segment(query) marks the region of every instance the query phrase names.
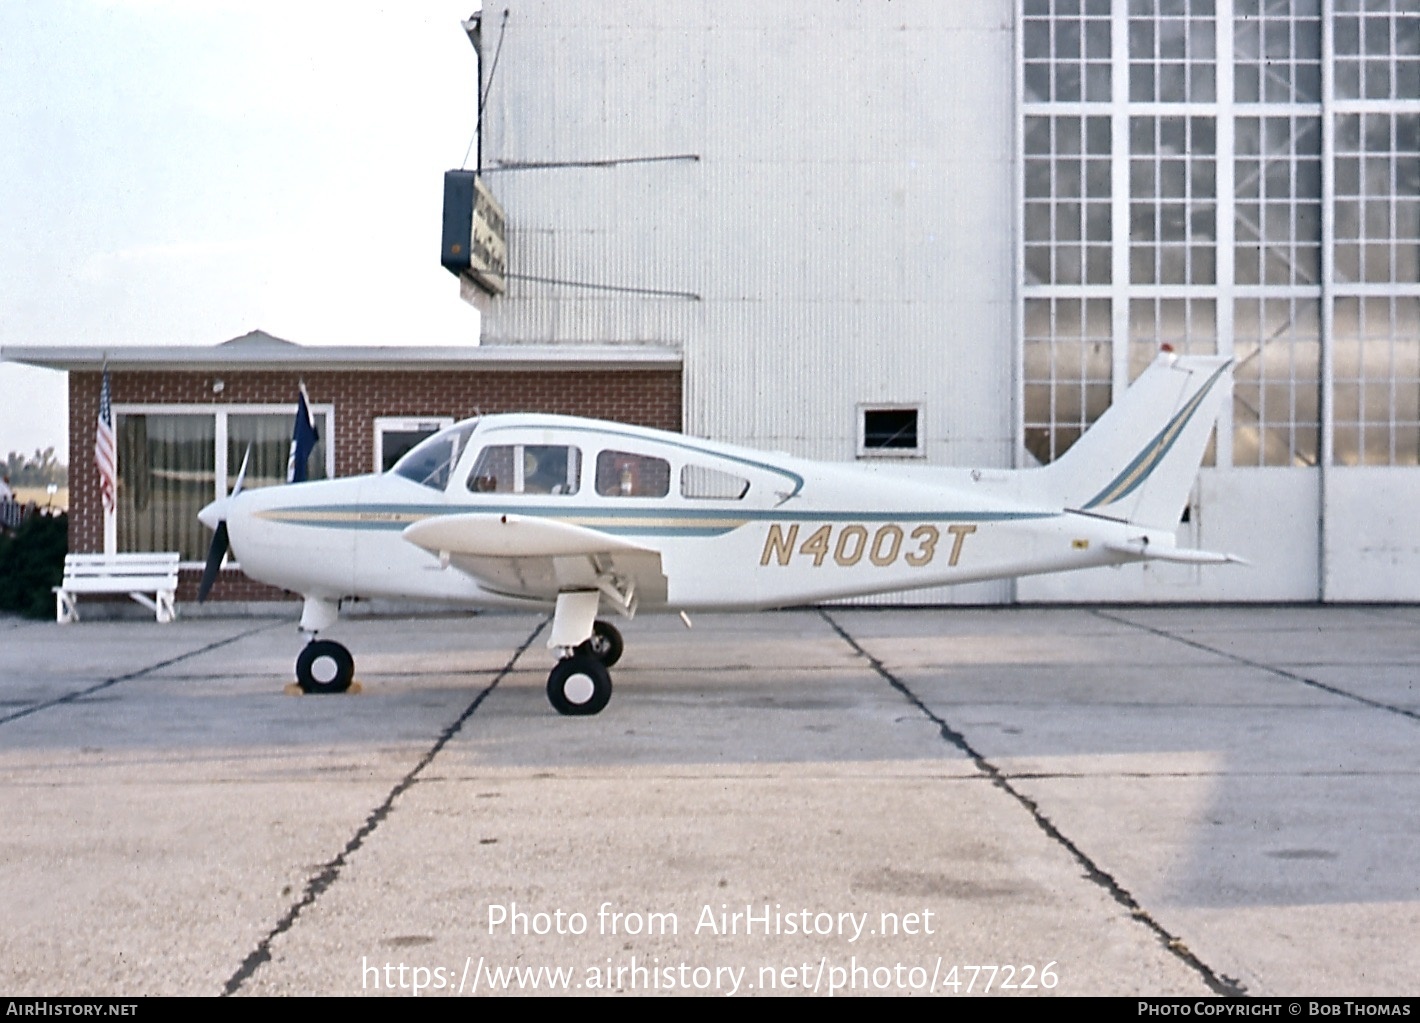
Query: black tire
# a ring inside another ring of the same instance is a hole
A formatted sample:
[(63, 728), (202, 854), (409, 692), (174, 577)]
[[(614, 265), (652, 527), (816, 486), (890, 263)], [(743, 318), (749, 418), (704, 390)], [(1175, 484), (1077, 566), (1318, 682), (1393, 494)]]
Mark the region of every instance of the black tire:
[(558, 662), (549, 675), (547, 693), (549, 701), (560, 714), (572, 716), (595, 715), (605, 708), (611, 696), (612, 686), (610, 675), (605, 666), (596, 657), (580, 653)]
[(620, 632), (611, 623), (601, 620), (595, 620), (592, 637), (578, 647), (577, 652), (594, 657), (608, 669), (618, 663), (624, 650), (624, 644)]
[(313, 640), (303, 649), (296, 662), (296, 678), (301, 689), (308, 694), (333, 694), (346, 692), (350, 688), (354, 675), (354, 658), (346, 647), (336, 642), (327, 640)]

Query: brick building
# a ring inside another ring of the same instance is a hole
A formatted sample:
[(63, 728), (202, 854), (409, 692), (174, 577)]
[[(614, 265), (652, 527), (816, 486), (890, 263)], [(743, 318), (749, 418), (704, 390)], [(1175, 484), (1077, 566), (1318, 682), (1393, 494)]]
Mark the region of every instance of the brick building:
[[(283, 483), (298, 392), (304, 383), (321, 441), (308, 463), (311, 479), (382, 471), (420, 439), (457, 420), (488, 413), (530, 411), (600, 418), (678, 431), (682, 421), (681, 357), (674, 349), (653, 346), (563, 347), (304, 347), (257, 331), (211, 347), (5, 348), (0, 359), (69, 371), (70, 550), (76, 552), (178, 550), (184, 559), (178, 600), (194, 599), (208, 534), (195, 518), (197, 508), (231, 489), (243, 458), (251, 451), (245, 488)], [(93, 454), (104, 366), (108, 370), (119, 456), (117, 509), (105, 514)], [(272, 599), (281, 595), (234, 572), (223, 572), (211, 599)]]

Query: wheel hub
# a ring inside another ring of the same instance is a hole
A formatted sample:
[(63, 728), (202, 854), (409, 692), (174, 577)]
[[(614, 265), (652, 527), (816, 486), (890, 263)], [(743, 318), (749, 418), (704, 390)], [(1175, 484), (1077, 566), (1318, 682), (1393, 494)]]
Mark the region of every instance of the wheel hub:
[(577, 673), (568, 677), (564, 685), (563, 691), (568, 702), (578, 705), (584, 704), (591, 700), (595, 692), (595, 683), (587, 674)]

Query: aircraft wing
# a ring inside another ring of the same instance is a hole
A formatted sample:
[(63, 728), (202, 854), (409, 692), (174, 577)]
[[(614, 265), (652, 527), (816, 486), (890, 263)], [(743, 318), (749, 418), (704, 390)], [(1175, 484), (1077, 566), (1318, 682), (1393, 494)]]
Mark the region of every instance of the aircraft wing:
[(410, 525), (403, 532), (404, 538), (473, 577), (488, 590), (511, 596), (553, 601), (559, 593), (583, 590), (600, 590), (614, 609), (629, 616), (641, 599), (664, 603), (668, 587), (658, 551), (598, 530), (555, 519), (509, 513), (467, 513), (430, 518)]

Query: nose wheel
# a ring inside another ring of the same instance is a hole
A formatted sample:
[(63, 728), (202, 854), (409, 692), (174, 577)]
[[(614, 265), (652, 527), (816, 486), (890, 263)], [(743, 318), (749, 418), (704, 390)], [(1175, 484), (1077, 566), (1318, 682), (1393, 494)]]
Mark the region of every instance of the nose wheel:
[(309, 694), (333, 694), (346, 692), (350, 688), (354, 675), (354, 660), (349, 650), (339, 643), (328, 640), (312, 640), (302, 651), (296, 660), (296, 679), (302, 691)]
[(548, 699), (554, 708), (563, 715), (576, 716), (595, 715), (605, 708), (611, 696), (612, 686), (610, 675), (605, 665), (599, 658), (585, 650), (586, 643), (573, 655), (558, 662), (549, 675), (547, 686)]

